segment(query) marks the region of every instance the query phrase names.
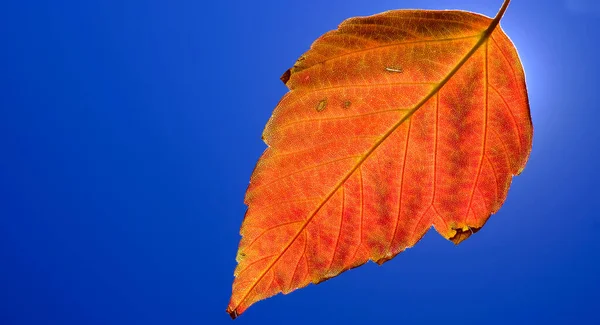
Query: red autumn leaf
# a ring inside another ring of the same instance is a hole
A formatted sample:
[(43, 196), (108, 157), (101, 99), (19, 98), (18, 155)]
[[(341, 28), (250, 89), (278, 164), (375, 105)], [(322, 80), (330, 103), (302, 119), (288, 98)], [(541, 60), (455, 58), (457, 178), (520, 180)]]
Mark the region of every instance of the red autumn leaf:
[(523, 70), (514, 46), (498, 25), (508, 5), (507, 0), (494, 20), (481, 15), (459, 11), (400, 10), (345, 20), (338, 29), (322, 35), (282, 78), (290, 90), (280, 101), (262, 135), (268, 146), (255, 168), (245, 199), (248, 208), (242, 227), (232, 296), (227, 311), (234, 319), (258, 300), (323, 281), (371, 260), (381, 264), (419, 241), (432, 225), (441, 235), (457, 244), (481, 228), (504, 202), (513, 175), (519, 174), (524, 167), (530, 151), (533, 132)]

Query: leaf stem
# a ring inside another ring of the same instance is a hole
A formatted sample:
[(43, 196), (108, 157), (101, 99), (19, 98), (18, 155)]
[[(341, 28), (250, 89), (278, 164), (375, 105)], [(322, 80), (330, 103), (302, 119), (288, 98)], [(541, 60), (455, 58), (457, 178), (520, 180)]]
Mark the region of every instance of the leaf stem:
[(505, 0), (496, 16), (489, 26), (485, 32), (485, 33), (489, 33), (493, 32), (493, 31), (500, 22), (506, 10), (509, 5), (511, 0)]

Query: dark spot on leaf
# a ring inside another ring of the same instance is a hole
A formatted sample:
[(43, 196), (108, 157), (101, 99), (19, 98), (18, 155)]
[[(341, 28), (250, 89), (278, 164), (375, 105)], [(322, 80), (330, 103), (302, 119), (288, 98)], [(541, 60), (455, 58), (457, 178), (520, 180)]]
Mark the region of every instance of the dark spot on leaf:
[(317, 112), (321, 112), (326, 109), (327, 103), (327, 99), (323, 99), (317, 104), (316, 108)]
[(280, 78), (280, 79), (285, 85), (289, 81), (291, 74), (291, 69), (289, 69), (284, 72), (284, 73)]
[(345, 100), (347, 101), (344, 101), (343, 106), (345, 109), (349, 108), (351, 106), (351, 102), (349, 100)]

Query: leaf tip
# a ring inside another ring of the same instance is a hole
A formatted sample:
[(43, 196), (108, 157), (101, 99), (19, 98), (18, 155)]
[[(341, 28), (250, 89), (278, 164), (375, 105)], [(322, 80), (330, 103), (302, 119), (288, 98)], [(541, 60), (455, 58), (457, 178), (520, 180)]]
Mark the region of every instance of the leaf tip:
[(226, 312), (228, 313), (232, 320), (236, 319), (239, 315), (237, 309), (232, 309), (231, 306), (227, 308)]

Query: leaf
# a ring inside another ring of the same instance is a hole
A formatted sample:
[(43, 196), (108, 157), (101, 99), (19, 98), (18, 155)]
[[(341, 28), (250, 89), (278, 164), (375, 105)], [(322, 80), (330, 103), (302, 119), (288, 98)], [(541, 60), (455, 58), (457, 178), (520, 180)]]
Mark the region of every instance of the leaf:
[(400, 10), (345, 20), (338, 29), (322, 35), (282, 78), (290, 90), (278, 104), (264, 131), (263, 138), (268, 145), (254, 170), (245, 200), (248, 209), (242, 225), (233, 292), (227, 311), (234, 319), (258, 300), (323, 281), (371, 260), (381, 264), (419, 241), (432, 225), (441, 235), (457, 244), (476, 232), (504, 202), (512, 177), (522, 171), (530, 153), (533, 133), (523, 70), (514, 46), (498, 25), (508, 4), (506, 0), (496, 18), (460, 11)]

